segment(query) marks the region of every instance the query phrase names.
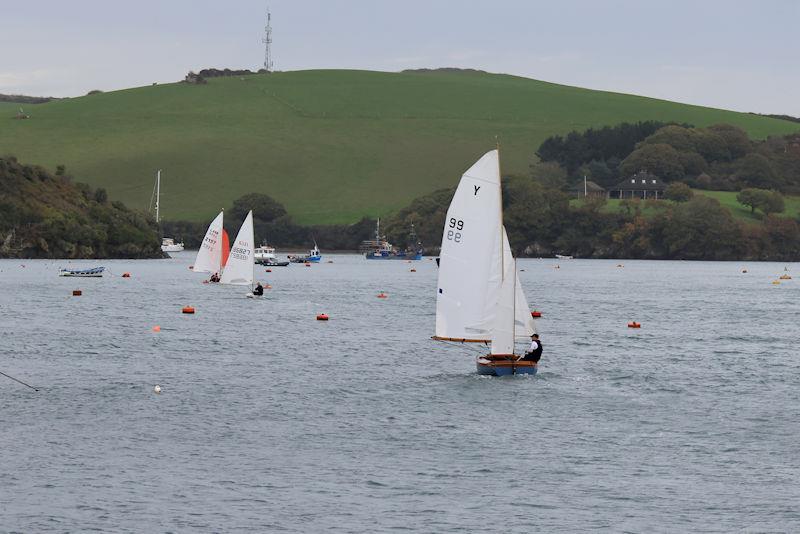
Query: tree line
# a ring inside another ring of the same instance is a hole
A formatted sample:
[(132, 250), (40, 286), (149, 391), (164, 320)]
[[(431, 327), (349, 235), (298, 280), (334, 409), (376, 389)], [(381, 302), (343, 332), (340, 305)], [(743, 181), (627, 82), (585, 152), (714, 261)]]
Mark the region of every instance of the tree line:
[(0, 157), (0, 257), (41, 258), (155, 258), (163, 257), (155, 223), (147, 214), (129, 208), (119, 201), (110, 201), (105, 190), (74, 182), (63, 166), (59, 166), (54, 174), (41, 167), (21, 164), (12, 156)]
[(745, 131), (733, 125), (719, 124), (703, 128), (695, 128), (686, 124), (667, 124), (651, 121), (633, 124), (623, 123), (615, 126), (571, 132), (565, 136), (553, 136), (545, 140), (536, 152), (541, 161), (532, 166), (531, 173), (534, 178), (548, 186), (564, 189), (584, 176), (607, 189), (641, 170), (646, 170), (668, 183), (679, 181), (699, 189), (733, 191), (751, 188), (774, 190), (787, 194), (800, 194), (800, 132), (783, 136), (773, 136), (761, 141), (751, 140)]
[[(568, 254), (584, 258), (682, 259), (691, 260), (761, 260), (794, 261), (800, 259), (800, 221), (768, 214), (757, 224), (746, 224), (735, 219), (727, 208), (711, 197), (695, 195), (685, 186), (677, 188), (676, 201), (657, 201), (623, 200), (618, 211), (607, 211), (605, 198), (591, 198), (573, 205), (565, 192), (543, 185), (530, 177), (508, 176), (503, 179), (503, 218), (512, 248), (517, 256), (550, 257), (556, 254)], [(440, 245), (444, 218), (455, 189), (442, 189), (419, 198), (387, 220), (386, 229), (391, 238), (401, 244), (409, 224), (413, 221), (420, 237), (432, 252)]]

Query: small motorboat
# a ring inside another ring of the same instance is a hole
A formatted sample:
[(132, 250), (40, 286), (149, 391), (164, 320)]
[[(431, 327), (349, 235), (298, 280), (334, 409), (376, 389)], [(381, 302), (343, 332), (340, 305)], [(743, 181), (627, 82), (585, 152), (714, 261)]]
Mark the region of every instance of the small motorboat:
[(277, 266), (284, 267), (289, 265), (290, 261), (278, 261), (274, 248), (265, 244), (254, 249), (254, 259), (256, 264), (271, 267)]
[(63, 268), (59, 270), (59, 276), (72, 277), (102, 277), (105, 268), (101, 266), (102, 267), (98, 267), (87, 269), (69, 269)]
[(277, 267), (275, 266), (283, 267), (287, 266), (291, 263), (288, 261), (266, 260), (257, 260), (256, 263), (267, 267)]
[(182, 242), (177, 243), (173, 238), (164, 237), (162, 240), (161, 248), (163, 252), (180, 252), (184, 250), (184, 243)]

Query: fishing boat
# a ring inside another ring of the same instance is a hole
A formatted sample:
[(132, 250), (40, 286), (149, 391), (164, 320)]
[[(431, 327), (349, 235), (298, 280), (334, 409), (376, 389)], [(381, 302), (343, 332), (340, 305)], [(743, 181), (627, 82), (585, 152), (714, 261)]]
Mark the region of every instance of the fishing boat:
[(254, 260), (256, 264), (267, 266), (288, 266), (290, 262), (288, 261), (279, 261), (275, 253), (275, 248), (269, 246), (263, 243), (262, 246), (254, 248)]
[(224, 285), (244, 285), (249, 286), (251, 290), (246, 296), (250, 297), (254, 297), (252, 290), (254, 282), (254, 239), (253, 216), (252, 211), (249, 211), (231, 247), (227, 262), (222, 273), (220, 283)]
[(93, 268), (85, 269), (73, 269), (61, 268), (59, 271), (59, 276), (70, 277), (102, 277), (105, 268), (101, 266)]
[(392, 244), (388, 242), (386, 236), (382, 236), (380, 230), (380, 219), (378, 219), (376, 225), (375, 239), (362, 241), (359, 250), (365, 254), (366, 259), (373, 260), (421, 260), (424, 250), (419, 240), (412, 221), (411, 228), (409, 235), (409, 242), (414, 244), (414, 246), (410, 246), (405, 249), (396, 249)]
[(525, 295), (519, 282), (516, 265), (502, 221), (502, 199), (498, 149), (487, 153), (463, 174), (447, 212), (443, 233), (438, 276), (435, 340), (460, 343), (482, 343), (490, 347), (489, 352), (478, 357), (476, 363), (478, 374), (498, 376), (520, 374), (536, 375), (537, 363), (523, 360), (515, 353), (515, 341), (529, 341), (536, 328)]
[(303, 256), (297, 255), (291, 255), (287, 256), (289, 260), (293, 263), (319, 263), (321, 260), (321, 253), (315, 241), (314, 242), (314, 247), (309, 250), (307, 254)]
[[(184, 242), (177, 243), (173, 238), (167, 237), (163, 237), (161, 246), (162, 252), (180, 252), (184, 250)], [(155, 188), (155, 219), (157, 226), (160, 220), (160, 192), (161, 172), (160, 168), (157, 173)]]
[(204, 237), (194, 262), (191, 268), (193, 272), (197, 272), (208, 273), (219, 276), (223, 271), (225, 265), (228, 259), (229, 251), (229, 241), (227, 232), (223, 228), (224, 211), (221, 211), (210, 224)]

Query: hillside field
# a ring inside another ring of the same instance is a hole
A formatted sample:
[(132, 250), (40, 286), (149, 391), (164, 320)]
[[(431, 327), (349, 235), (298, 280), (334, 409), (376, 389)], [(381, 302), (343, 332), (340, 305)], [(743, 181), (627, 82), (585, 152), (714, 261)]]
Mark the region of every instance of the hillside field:
[(525, 174), (541, 141), (550, 135), (626, 121), (653, 120), (685, 122), (700, 126), (723, 122), (739, 125), (756, 138), (800, 130), (800, 125), (769, 118), (621, 94), (575, 88), (518, 77), (476, 72), (417, 72), (395, 73), (337, 70), (315, 70), (210, 79), (208, 85), (171, 84), (157, 85), (24, 106), (30, 120), (11, 120), (19, 105), (0, 105), (0, 155), (14, 154), (23, 162), (41, 164), (52, 170), (61, 163), (78, 179), (108, 190), (109, 196), (133, 207), (146, 208), (150, 199), (156, 170), (162, 168), (162, 217), (204, 221), (245, 193), (262, 192), (284, 203), (295, 220), (302, 223), (349, 223), (363, 216), (381, 216), (408, 204), (415, 197), (456, 183), (461, 173), (500, 139), (504, 174)]

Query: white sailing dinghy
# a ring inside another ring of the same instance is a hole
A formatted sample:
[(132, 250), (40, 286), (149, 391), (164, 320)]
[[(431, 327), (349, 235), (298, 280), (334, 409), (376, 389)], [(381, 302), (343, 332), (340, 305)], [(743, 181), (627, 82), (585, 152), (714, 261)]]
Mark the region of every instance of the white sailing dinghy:
[(479, 375), (536, 374), (537, 365), (533, 362), (522, 360), (514, 352), (515, 341), (528, 341), (536, 330), (524, 293), (518, 280), (516, 265), (502, 221), (502, 200), (498, 149), (487, 153), (463, 174), (447, 212), (442, 241), (438, 281), (435, 340), (483, 343), (492, 346), (489, 354), (480, 356), (476, 362)]
[(223, 219), (224, 211), (221, 211), (209, 226), (196, 256), (194, 264), (190, 267), (193, 272), (211, 273), (211, 276), (209, 280), (204, 281), (204, 283), (220, 281), (220, 276), (224, 268), (228, 258), (229, 252), (229, 241), (227, 232), (223, 229)]
[(230, 251), (220, 282), (221, 284), (240, 285), (246, 285), (251, 288), (251, 292), (246, 295), (249, 297), (254, 297), (252, 291), (254, 280), (254, 271), (255, 267), (254, 256), (254, 240), (253, 217), (252, 211), (249, 211), (235, 239)]
[(192, 267), (192, 272), (199, 272), (215, 274), (219, 275), (222, 271), (224, 264), (223, 258), (224, 253), (227, 249), (227, 235), (223, 228), (223, 217), (224, 213), (222, 210), (209, 226), (199, 249), (196, 258)]

